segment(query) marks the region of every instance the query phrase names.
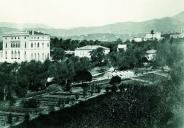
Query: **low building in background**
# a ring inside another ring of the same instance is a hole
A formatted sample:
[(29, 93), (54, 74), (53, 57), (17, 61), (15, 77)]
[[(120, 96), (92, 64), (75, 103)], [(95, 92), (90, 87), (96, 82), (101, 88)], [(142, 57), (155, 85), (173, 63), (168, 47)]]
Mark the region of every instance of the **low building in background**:
[(184, 33), (174, 33), (170, 35), (171, 38), (178, 39), (184, 39)]
[(144, 39), (145, 41), (150, 40), (159, 40), (163, 39), (160, 32), (155, 32), (157, 33), (147, 33)]
[(136, 42), (142, 42), (143, 40), (143, 38), (141, 37), (135, 37), (132, 39)]
[(45, 60), (50, 59), (50, 36), (47, 34), (42, 33), (34, 31), (31, 31), (27, 32), (19, 32), (4, 34), (3, 37), (3, 60), (1, 61), (11, 63), (17, 62), (18, 63), (25, 61), (29, 62), (32, 60), (44, 62)]
[(127, 49), (127, 44), (118, 44), (117, 49), (117, 51), (123, 50), (126, 51)]
[(98, 45), (88, 45), (83, 47), (77, 48), (75, 50), (74, 55), (80, 57), (86, 57), (91, 58), (90, 52), (94, 50), (99, 48), (103, 48), (104, 49), (104, 53), (107, 54), (111, 51), (110, 50), (109, 48)]

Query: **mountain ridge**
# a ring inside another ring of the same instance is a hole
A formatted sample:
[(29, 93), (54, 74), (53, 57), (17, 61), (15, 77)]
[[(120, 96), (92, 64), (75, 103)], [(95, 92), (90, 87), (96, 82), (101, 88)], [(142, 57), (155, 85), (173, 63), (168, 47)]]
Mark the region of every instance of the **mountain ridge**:
[[(151, 31), (149, 30), (152, 30), (164, 33), (171, 32), (177, 32), (181, 30), (181, 28), (184, 28), (184, 11), (183, 11), (171, 17), (165, 17), (157, 19), (148, 20), (139, 22), (121, 22), (110, 24), (99, 26), (83, 27), (79, 27), (70, 29), (54, 28), (51, 27), (46, 25), (40, 24), (15, 24), (7, 22), (0, 22), (0, 30), (2, 29), (2, 27), (6, 30), (1, 31), (0, 31), (0, 35), (2, 35), (2, 32), (9, 32), (11, 30), (19, 31), (22, 30), (28, 30), (32, 29), (44, 32), (49, 34), (52, 36), (63, 37), (67, 38), (68, 37), (72, 38), (73, 36), (90, 35), (99, 33), (100, 34), (114, 34), (121, 35), (130, 34), (135, 35), (141, 33), (147, 33)], [(7, 30), (4, 28), (8, 28)]]

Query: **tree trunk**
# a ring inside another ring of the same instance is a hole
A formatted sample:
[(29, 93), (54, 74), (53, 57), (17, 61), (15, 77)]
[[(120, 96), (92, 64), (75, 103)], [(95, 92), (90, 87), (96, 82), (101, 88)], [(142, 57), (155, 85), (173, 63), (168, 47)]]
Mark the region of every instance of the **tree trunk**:
[(6, 101), (7, 94), (6, 91), (5, 86), (3, 92), (4, 93), (3, 100)]

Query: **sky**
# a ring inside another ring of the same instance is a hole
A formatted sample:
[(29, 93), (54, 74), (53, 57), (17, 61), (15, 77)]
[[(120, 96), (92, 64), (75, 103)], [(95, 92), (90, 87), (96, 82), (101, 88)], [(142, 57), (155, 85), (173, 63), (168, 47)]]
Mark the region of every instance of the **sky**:
[(51, 26), (57, 28), (71, 28), (85, 26), (85, 27), (94, 26), (99, 26), (118, 22), (137, 21), (142, 21), (157, 18), (172, 16), (184, 10), (184, 0), (0, 0), (0, 22), (26, 23), (39, 23)]

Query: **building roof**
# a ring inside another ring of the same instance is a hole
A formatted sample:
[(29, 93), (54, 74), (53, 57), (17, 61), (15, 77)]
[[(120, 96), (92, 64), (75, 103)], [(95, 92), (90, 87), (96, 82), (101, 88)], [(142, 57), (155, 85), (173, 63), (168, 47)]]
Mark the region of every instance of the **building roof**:
[(29, 33), (29, 35), (49, 35), (44, 33), (43, 32), (37, 31), (28, 31)]
[(78, 50), (93, 50), (98, 48), (102, 48), (106, 50), (109, 50), (109, 48), (98, 45), (86, 45), (86, 46), (75, 49)]
[(15, 32), (11, 32), (3, 34), (3, 37), (12, 36), (23, 36), (36, 35), (47, 35), (49, 34), (45, 34), (41, 32), (37, 31), (19, 31)]
[(146, 53), (149, 54), (156, 54), (157, 50), (151, 49), (153, 50), (147, 50)]
[(18, 36), (16, 35), (21, 36), (29, 35), (29, 33), (27, 32), (23, 32), (17, 31), (19, 32), (13, 32), (5, 33), (4, 32), (3, 37), (10, 36)]

